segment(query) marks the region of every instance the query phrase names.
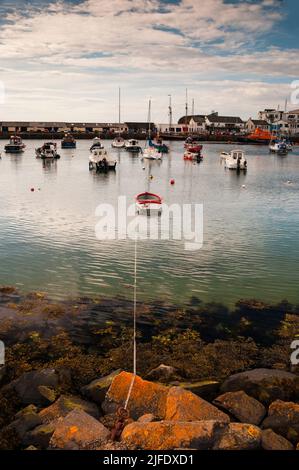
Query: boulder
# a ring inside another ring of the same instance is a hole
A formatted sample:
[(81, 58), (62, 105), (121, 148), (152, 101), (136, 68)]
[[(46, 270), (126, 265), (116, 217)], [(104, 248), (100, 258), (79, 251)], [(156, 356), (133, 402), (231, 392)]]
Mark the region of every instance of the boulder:
[(259, 425), (265, 416), (266, 414), (266, 409), (260, 402), (253, 398), (249, 396), (243, 391), (239, 391), (237, 392), (228, 392), (216, 398), (213, 403), (229, 413), (240, 422), (252, 424)]
[(159, 382), (166, 383), (166, 384), (178, 378), (178, 373), (176, 368), (174, 367), (163, 364), (162, 364), (157, 367), (157, 368), (153, 369), (146, 375), (146, 379)]
[(229, 377), (221, 386), (221, 392), (233, 392), (243, 390), (249, 395), (267, 405), (276, 399), (287, 400), (291, 400), (298, 396), (299, 392), (299, 376), (282, 370), (270, 369), (255, 369), (250, 371), (235, 374)]
[(299, 441), (299, 404), (291, 402), (286, 402), (279, 400), (277, 400), (271, 404), (268, 411), (268, 417), (263, 421), (262, 426), (263, 429), (271, 429), (275, 432), (289, 440), (295, 444)]
[(271, 429), (267, 429), (262, 431), (261, 442), (262, 448), (265, 450), (277, 450), (281, 451), (286, 450), (293, 450), (294, 448), (292, 444), (287, 440), (283, 437), (277, 434), (272, 430)]
[(164, 421), (145, 423), (136, 422), (132, 423), (125, 427), (122, 434), (121, 439), (130, 449), (161, 450), (186, 449), (211, 449), (220, 431), (225, 424), (220, 422), (214, 421), (186, 422)]
[[(159, 419), (163, 419), (165, 414), (166, 400), (169, 389), (165, 386), (144, 380), (137, 376), (136, 375), (128, 404), (128, 410), (132, 419), (137, 419), (141, 416), (148, 413), (152, 413)], [(125, 372), (122, 372), (115, 377), (106, 395), (105, 400), (102, 405), (102, 408), (105, 414), (114, 413), (120, 407), (124, 407), (132, 381), (133, 374)]]
[(27, 432), (31, 430), (42, 423), (41, 419), (36, 410), (34, 406), (29, 406), (19, 412), (15, 417), (16, 419), (9, 424), (6, 429), (8, 430), (13, 429), (15, 432), (22, 441)]
[(68, 450), (79, 450), (99, 448), (100, 445), (108, 440), (110, 433), (100, 422), (81, 409), (75, 409), (68, 414), (65, 418), (60, 418), (57, 423), (53, 434), (50, 441), (50, 448)]
[(138, 419), (138, 422), (143, 423), (147, 423), (156, 421), (156, 419), (154, 415), (149, 413), (150, 414), (146, 414), (142, 416)]
[(116, 376), (120, 374), (121, 370), (119, 369), (106, 376), (102, 378), (96, 379), (89, 384), (81, 388), (81, 392), (84, 396), (93, 401), (100, 404), (104, 401), (106, 394), (113, 380)]
[(213, 400), (217, 395), (219, 391), (220, 385), (219, 381), (209, 380), (202, 380), (204, 381), (190, 382), (172, 382), (170, 385), (179, 386), (207, 400)]
[(43, 370), (33, 371), (27, 372), (23, 374), (17, 379), (13, 381), (10, 385), (17, 393), (20, 399), (23, 404), (30, 404), (43, 405), (48, 403), (44, 396), (40, 393), (39, 388), (41, 386), (49, 387), (54, 389), (58, 386), (59, 382), (59, 377), (57, 373), (54, 369), (41, 369)]
[(61, 417), (65, 417), (68, 413), (75, 409), (79, 409), (96, 418), (100, 417), (99, 416), (99, 411), (97, 406), (93, 403), (83, 400), (79, 397), (68, 395), (62, 395), (57, 401), (48, 407), (40, 411), (39, 415), (43, 423), (49, 423)]
[(186, 422), (190, 421), (213, 420), (224, 422), (230, 422), (230, 417), (211, 404), (194, 394), (179, 387), (171, 387), (167, 396), (166, 407), (165, 420), (170, 421), (181, 421)]
[(23, 440), (23, 445), (32, 445), (40, 449), (47, 449), (49, 445), (50, 440), (54, 432), (57, 420), (51, 422), (47, 424), (43, 424), (36, 427), (31, 431), (26, 434)]
[(6, 367), (4, 365), (0, 365), (0, 386), (4, 380), (6, 372)]
[(38, 388), (38, 390), (42, 397), (44, 397), (45, 401), (48, 403), (53, 403), (56, 399), (56, 392), (52, 388), (42, 385), (41, 384)]
[(256, 450), (260, 448), (261, 440), (261, 430), (257, 426), (249, 424), (239, 423), (229, 423), (224, 429), (217, 440), (217, 441), (213, 447), (213, 450)]

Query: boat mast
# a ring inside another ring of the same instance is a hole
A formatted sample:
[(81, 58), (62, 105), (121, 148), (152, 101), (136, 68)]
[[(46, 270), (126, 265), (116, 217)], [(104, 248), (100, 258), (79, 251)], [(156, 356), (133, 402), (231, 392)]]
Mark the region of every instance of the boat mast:
[(188, 91), (186, 87), (186, 95), (185, 110), (185, 122), (186, 128), (188, 124), (187, 120), (188, 122)]
[(194, 97), (192, 100), (192, 116), (194, 116)]
[(148, 138), (150, 141), (151, 135), (151, 98), (149, 99), (148, 114)]
[(169, 96), (169, 131), (170, 133), (170, 129), (172, 128), (172, 99), (171, 95), (167, 95)]

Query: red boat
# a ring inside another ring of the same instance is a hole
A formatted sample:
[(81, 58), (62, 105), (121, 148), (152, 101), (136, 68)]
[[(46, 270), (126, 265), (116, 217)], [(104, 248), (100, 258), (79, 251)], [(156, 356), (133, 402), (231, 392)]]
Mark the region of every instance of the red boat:
[(156, 212), (161, 213), (162, 207), (162, 199), (160, 196), (153, 193), (148, 192), (144, 192), (139, 194), (138, 194), (135, 199), (136, 199), (136, 204), (137, 212), (139, 213), (143, 211), (144, 211), (149, 215), (151, 211), (155, 211)]
[(188, 145), (185, 147), (188, 152), (194, 153), (198, 153), (200, 154), (202, 150), (203, 146), (198, 144), (190, 144), (192, 145)]

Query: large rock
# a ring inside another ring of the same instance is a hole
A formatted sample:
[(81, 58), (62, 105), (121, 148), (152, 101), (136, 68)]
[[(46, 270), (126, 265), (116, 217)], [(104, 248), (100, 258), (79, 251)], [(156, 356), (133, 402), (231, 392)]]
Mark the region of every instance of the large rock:
[(102, 378), (96, 379), (89, 384), (81, 388), (81, 393), (89, 399), (99, 404), (103, 402), (106, 394), (112, 382), (116, 376), (120, 374), (121, 370), (119, 369), (106, 376)]
[(59, 419), (55, 427), (55, 430), (50, 441), (50, 447), (55, 449), (72, 450), (79, 450), (99, 448), (100, 445), (108, 440), (110, 433), (102, 424), (90, 415), (79, 409), (76, 409), (72, 411), (64, 418)]
[(228, 392), (216, 398), (213, 403), (221, 408), (225, 410), (235, 417), (240, 422), (252, 424), (259, 425), (266, 414), (266, 409), (260, 402), (253, 398), (249, 396), (243, 391), (236, 392)]
[(270, 405), (268, 412), (268, 417), (263, 421), (262, 426), (263, 429), (271, 429), (277, 433), (283, 436), (295, 444), (299, 441), (299, 404), (277, 400)]
[[(158, 418), (163, 419), (165, 415), (166, 404), (166, 400), (169, 389), (165, 386), (144, 380), (137, 376), (136, 375), (134, 382), (130, 398), (128, 404), (128, 410), (132, 419), (137, 419), (141, 416), (147, 413), (152, 413)], [(134, 374), (123, 372), (115, 377), (106, 395), (105, 400), (102, 405), (102, 408), (106, 414), (113, 413), (120, 407), (124, 407), (128, 394), (132, 380)]]
[(30, 404), (43, 405), (48, 403), (48, 402), (40, 391), (40, 386), (48, 387), (54, 389), (58, 386), (59, 382), (59, 376), (57, 372), (53, 369), (41, 369), (43, 370), (33, 371), (27, 372), (23, 374), (17, 379), (15, 381), (11, 382), (10, 386), (14, 388), (23, 404)]
[(292, 400), (299, 396), (299, 376), (283, 370), (271, 369), (254, 369), (252, 370), (232, 375), (222, 384), (221, 389), (222, 392), (235, 392), (242, 390), (263, 403), (268, 404), (275, 400)]
[(222, 384), (221, 389), (222, 392), (231, 392), (243, 390), (249, 395), (255, 398), (265, 404), (268, 404), (277, 399), (286, 400), (290, 400), (298, 398), (299, 394), (299, 376), (282, 370), (270, 369), (256, 369), (249, 371), (236, 374), (231, 376)]
[(26, 434), (23, 440), (23, 444), (28, 445), (32, 445), (40, 449), (47, 449), (49, 445), (50, 440), (55, 430), (56, 424), (57, 424), (57, 420), (49, 423), (40, 425), (34, 428), (33, 430)]
[(40, 411), (39, 415), (43, 423), (49, 423), (61, 417), (64, 417), (70, 412), (77, 409), (82, 410), (93, 417), (98, 418), (99, 416), (99, 411), (97, 406), (93, 403), (83, 400), (79, 397), (62, 395), (57, 401), (48, 407)]
[(165, 419), (169, 421), (181, 421), (185, 422), (190, 421), (215, 420), (225, 422), (230, 422), (230, 417), (208, 402), (190, 392), (179, 387), (172, 387), (167, 395)]
[(121, 440), (131, 449), (160, 450), (187, 449), (212, 449), (217, 436), (225, 424), (215, 421), (186, 422), (160, 421), (161, 422), (141, 423), (137, 422), (127, 425), (122, 433)]
[(286, 450), (293, 450), (294, 448), (293, 446), (288, 440), (281, 436), (277, 434), (272, 430), (271, 429), (267, 429), (262, 431), (261, 442), (262, 448), (265, 450), (279, 450), (277, 451)]
[(223, 431), (219, 437), (219, 438), (213, 447), (214, 450), (255, 450), (260, 448), (261, 440), (261, 430), (257, 426), (249, 424), (239, 423), (230, 423)]
[(217, 395), (219, 391), (220, 385), (219, 381), (211, 380), (202, 380), (204, 381), (190, 382), (172, 382), (170, 385), (179, 386), (207, 400), (213, 400)]
[(174, 380), (177, 380), (179, 376), (177, 371), (174, 367), (163, 364), (162, 364), (157, 367), (157, 368), (153, 369), (147, 374), (146, 379), (161, 382), (166, 384)]
[(7, 426), (7, 430), (13, 429), (21, 440), (23, 440), (27, 432), (31, 430), (42, 423), (41, 419), (37, 412), (35, 407), (31, 405), (20, 411), (15, 417), (16, 419)]

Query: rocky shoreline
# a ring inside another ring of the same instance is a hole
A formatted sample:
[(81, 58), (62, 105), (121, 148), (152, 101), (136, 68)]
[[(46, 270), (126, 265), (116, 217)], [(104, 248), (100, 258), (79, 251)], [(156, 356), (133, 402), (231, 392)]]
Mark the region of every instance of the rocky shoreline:
[(299, 438), (299, 369), (290, 363), (290, 345), (299, 331), (299, 308), (284, 301), (277, 305), (269, 305), (253, 300), (239, 301), (234, 310), (230, 311), (218, 304), (204, 304), (194, 298), (184, 310), (160, 303), (154, 305), (138, 304), (138, 363), (137, 372), (126, 412), (124, 408), (132, 378), (132, 354), (131, 303), (121, 299), (76, 299), (57, 304), (42, 293), (23, 294), (11, 287), (1, 287), (0, 292), (0, 338), (6, 345), (6, 361), (0, 372), (0, 449), (96, 449), (115, 450), (136, 449), (165, 450), (169, 449), (290, 450), (298, 448)]

